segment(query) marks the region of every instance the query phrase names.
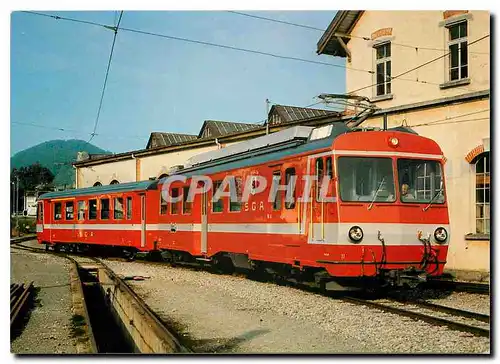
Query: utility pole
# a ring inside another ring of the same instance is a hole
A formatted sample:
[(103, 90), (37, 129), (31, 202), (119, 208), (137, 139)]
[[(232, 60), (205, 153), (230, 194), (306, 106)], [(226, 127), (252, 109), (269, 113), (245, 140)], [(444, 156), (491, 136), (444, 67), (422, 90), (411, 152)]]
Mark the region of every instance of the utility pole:
[(269, 99), (266, 98), (266, 120), (267, 118), (266, 125), (266, 135), (269, 134), (269, 105), (270, 103)]

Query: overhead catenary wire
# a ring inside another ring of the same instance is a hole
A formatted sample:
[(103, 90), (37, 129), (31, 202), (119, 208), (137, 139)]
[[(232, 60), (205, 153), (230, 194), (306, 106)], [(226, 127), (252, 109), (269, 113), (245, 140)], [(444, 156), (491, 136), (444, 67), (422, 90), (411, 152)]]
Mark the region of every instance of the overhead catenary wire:
[(105, 92), (109, 73), (110, 68), (114, 50), (117, 34), (121, 20), (123, 15), (123, 11), (121, 11), (118, 20), (116, 27), (114, 29), (114, 35), (107, 66), (104, 82), (102, 90), (97, 114), (93, 129), (91, 136), (88, 141), (87, 144), (91, 142), (95, 135), (98, 125), (101, 111)]
[[(298, 57), (282, 55), (256, 50), (210, 42), (188, 38), (175, 36), (131, 28), (120, 27), (120, 31), (124, 31), (139, 34), (153, 36), (167, 39), (208, 46), (226, 49), (243, 52), (261, 55), (271, 57), (299, 62), (314, 64), (345, 69), (373, 74), (375, 71), (353, 68), (326, 62), (316, 61)], [(25, 13), (44, 16), (59, 20), (64, 20), (82, 23), (101, 27), (114, 30), (114, 27), (99, 23), (87, 21), (83, 21), (66, 17), (51, 15), (28, 11), (25, 11)]]

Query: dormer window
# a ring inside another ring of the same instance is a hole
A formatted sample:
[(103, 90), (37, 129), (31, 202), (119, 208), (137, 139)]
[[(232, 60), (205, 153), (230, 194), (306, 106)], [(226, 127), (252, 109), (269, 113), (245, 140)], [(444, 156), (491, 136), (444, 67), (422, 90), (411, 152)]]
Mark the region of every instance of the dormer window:
[(454, 81), (464, 79), (468, 77), (468, 54), (467, 31), (467, 21), (457, 22), (448, 26), (449, 38), (448, 44), (449, 52), (449, 81)]
[(374, 46), (376, 54), (376, 96), (380, 96), (387, 95), (391, 94), (391, 46), (390, 42), (386, 42), (379, 45)]

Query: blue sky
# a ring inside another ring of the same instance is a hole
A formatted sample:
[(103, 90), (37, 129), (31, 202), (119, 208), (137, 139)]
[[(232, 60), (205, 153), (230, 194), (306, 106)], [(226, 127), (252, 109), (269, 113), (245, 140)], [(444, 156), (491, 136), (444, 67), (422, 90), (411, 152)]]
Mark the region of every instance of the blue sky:
[[(197, 134), (204, 120), (221, 120), (245, 122), (256, 122), (265, 118), (265, 98), (276, 104), (304, 106), (317, 101), (312, 98), (321, 93), (343, 93), (345, 89), (345, 73), (343, 69), (315, 64), (305, 63), (143, 35), (119, 30), (98, 128), (93, 144), (116, 153), (145, 147), (151, 131), (158, 131)], [(11, 154), (41, 142), (53, 139), (88, 139), (94, 124), (114, 32), (104, 28), (16, 12), (11, 17)], [(316, 45), (323, 32), (275, 23), (220, 11), (193, 12), (125, 11), (120, 26), (164, 34), (342, 65), (345, 59), (316, 55)], [(253, 14), (325, 29), (335, 15), (335, 11), (267, 11)], [(114, 25), (115, 12), (49, 12), (53, 14)], [(47, 128), (14, 124), (25, 123), (43, 125)], [(48, 128), (66, 128), (74, 131), (56, 131)]]

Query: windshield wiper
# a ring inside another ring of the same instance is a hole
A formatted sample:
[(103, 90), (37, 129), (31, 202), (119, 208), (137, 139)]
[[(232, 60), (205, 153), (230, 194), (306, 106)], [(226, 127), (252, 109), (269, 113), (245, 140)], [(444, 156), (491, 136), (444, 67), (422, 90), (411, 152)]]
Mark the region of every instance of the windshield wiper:
[(369, 210), (372, 208), (373, 204), (376, 199), (381, 188), (383, 183), (384, 183), (385, 179), (385, 177), (384, 176), (380, 183), (376, 191), (375, 195), (370, 204), (368, 207), (368, 211)]
[(443, 190), (442, 186), (436, 193), (430, 201), (428, 205), (423, 209), (423, 211), (427, 211), (432, 204), (434, 200), (435, 200), (438, 195), (440, 195)]

